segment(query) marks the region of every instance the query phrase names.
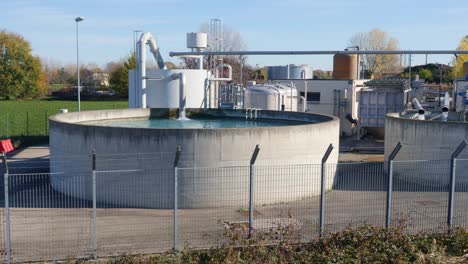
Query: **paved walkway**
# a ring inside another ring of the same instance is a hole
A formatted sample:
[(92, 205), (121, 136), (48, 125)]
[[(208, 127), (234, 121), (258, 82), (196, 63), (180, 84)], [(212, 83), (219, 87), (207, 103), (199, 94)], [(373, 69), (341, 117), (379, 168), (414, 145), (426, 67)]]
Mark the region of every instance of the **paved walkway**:
[(47, 144), (41, 144), (43, 145), (38, 145), (20, 149), (16, 150), (12, 152), (7, 155), (9, 161), (23, 161), (33, 159), (48, 159), (49, 157), (49, 145)]

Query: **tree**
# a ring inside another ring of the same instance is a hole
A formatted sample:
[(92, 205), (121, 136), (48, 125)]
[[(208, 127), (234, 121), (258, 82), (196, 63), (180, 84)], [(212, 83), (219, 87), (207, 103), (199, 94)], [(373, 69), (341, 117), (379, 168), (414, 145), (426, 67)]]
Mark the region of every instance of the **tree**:
[(136, 59), (134, 53), (132, 53), (128, 58), (127, 60), (121, 63), (117, 66), (114, 69), (110, 74), (110, 80), (109, 78), (110, 87), (115, 91), (121, 96), (124, 97), (128, 97), (128, 87), (129, 83), (128, 74), (129, 70), (134, 69), (136, 69)]
[[(464, 62), (468, 62), (468, 54), (460, 54), (453, 60), (452, 64), (454, 65), (453, 71), (453, 75), (456, 77), (467, 77), (463, 75), (463, 64)], [(461, 39), (457, 48), (457, 50), (468, 50), (468, 34)]]
[[(358, 33), (351, 37), (349, 42), (350, 46), (358, 46), (362, 50), (370, 51), (375, 50), (395, 50), (399, 49), (398, 39), (391, 37), (389, 37), (388, 33), (383, 31), (379, 29), (373, 29), (368, 32), (362, 32)], [(371, 75), (377, 72), (391, 72), (400, 71), (399, 63), (399, 59), (398, 55), (360, 55), (361, 59), (365, 65), (365, 69), (368, 70)]]
[(429, 82), (429, 83), (433, 81), (433, 76), (431, 71), (427, 69), (421, 68), (420, 68), (418, 73), (421, 79), (425, 79), (425, 81)]
[(41, 60), (37, 57), (32, 55), (31, 45), (20, 35), (15, 33), (2, 30), (0, 33), (0, 50), (4, 47), (7, 51), (3, 54), (0, 54), (0, 97), (7, 99), (25, 98), (38, 97), (45, 93), (47, 89), (47, 79), (45, 75), (42, 71)]

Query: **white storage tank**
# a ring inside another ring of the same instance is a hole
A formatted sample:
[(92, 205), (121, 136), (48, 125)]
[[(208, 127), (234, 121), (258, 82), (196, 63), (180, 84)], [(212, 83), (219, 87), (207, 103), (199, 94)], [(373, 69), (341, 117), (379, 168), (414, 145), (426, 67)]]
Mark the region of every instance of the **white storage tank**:
[[(155, 69), (146, 71), (149, 79), (147, 81), (147, 108), (179, 108), (179, 79), (173, 80), (170, 75), (183, 72), (186, 80), (185, 90), (186, 108), (198, 108), (203, 107), (204, 97), (204, 86), (207, 75), (206, 70), (190, 69), (175, 69), (171, 70)], [(135, 84), (133, 75), (134, 71), (130, 70), (129, 74), (130, 78), (129, 83), (129, 102), (130, 108), (135, 108), (141, 98), (140, 92), (133, 88)], [(162, 80), (156, 80), (162, 78)]]
[(256, 108), (264, 110), (291, 111), (297, 111), (297, 101), (298, 93), (296, 88), (287, 85), (281, 84), (266, 84), (264, 85), (256, 85), (247, 87), (245, 92), (244, 103), (244, 108)]

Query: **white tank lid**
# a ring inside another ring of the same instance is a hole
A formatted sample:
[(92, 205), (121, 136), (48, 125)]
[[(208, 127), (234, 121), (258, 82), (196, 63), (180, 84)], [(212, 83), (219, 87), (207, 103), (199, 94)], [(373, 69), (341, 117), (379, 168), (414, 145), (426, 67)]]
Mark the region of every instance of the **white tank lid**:
[(199, 32), (189, 32), (191, 33), (187, 33), (187, 48), (191, 48), (195, 49), (202, 50), (206, 49), (208, 44), (207, 41), (207, 33)]
[(285, 90), (279, 87), (277, 87), (270, 85), (254, 85), (256, 86), (251, 86), (247, 87), (247, 92), (249, 93), (268, 94), (275, 94), (277, 95), (278, 93), (283, 94), (285, 93)]

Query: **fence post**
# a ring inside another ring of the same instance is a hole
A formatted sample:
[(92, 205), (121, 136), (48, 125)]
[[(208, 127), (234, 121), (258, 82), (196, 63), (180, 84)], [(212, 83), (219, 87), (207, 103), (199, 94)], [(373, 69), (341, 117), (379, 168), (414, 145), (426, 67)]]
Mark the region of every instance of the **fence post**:
[(463, 140), (459, 145), (456, 150), (452, 153), (451, 157), (450, 166), (450, 178), (449, 189), (448, 210), (447, 221), (448, 231), (450, 232), (452, 227), (453, 221), (453, 213), (455, 188), (456, 182), (455, 183), (456, 177), (456, 159), (459, 155), (464, 149), (467, 145), (467, 144), (466, 140)]
[(174, 200), (173, 209), (173, 250), (176, 251), (178, 250), (178, 173), (179, 173), (178, 169), (181, 150), (181, 146), (177, 146), (175, 155), (174, 164), (174, 172), (173, 191), (174, 191), (173, 195), (174, 197), (173, 202)]
[(254, 165), (256, 161), (260, 148), (258, 144), (257, 144), (252, 155), (250, 160), (249, 177), (249, 227), (248, 234), (249, 238), (250, 238), (253, 232), (254, 226), (254, 186), (255, 188), (254, 182), (255, 178), (254, 177)]
[(328, 159), (333, 149), (334, 148), (332, 144), (330, 144), (327, 149), (322, 159), (321, 164), (321, 180), (320, 201), (320, 208), (319, 223), (320, 227), (319, 234), (320, 238), (322, 238), (324, 233), (325, 223), (325, 206), (326, 184), (326, 162)]
[(386, 228), (389, 228), (391, 224), (391, 217), (392, 197), (393, 177), (393, 161), (396, 156), (401, 149), (402, 145), (399, 141), (391, 153), (388, 159), (388, 168), (387, 172), (388, 176), (387, 186), (386, 205)]
[(5, 203), (4, 207), (5, 227), (5, 236), (6, 250), (6, 264), (10, 264), (11, 260), (11, 251), (10, 230), (10, 224), (9, 203), (9, 173), (7, 161), (5, 152), (2, 152), (2, 161), (4, 169), (4, 199)]
[(93, 211), (92, 215), (93, 219), (93, 256), (96, 261), (97, 257), (97, 218), (96, 193), (96, 151), (94, 148), (92, 151), (92, 196), (93, 202), (92, 200)]

